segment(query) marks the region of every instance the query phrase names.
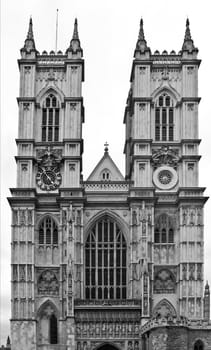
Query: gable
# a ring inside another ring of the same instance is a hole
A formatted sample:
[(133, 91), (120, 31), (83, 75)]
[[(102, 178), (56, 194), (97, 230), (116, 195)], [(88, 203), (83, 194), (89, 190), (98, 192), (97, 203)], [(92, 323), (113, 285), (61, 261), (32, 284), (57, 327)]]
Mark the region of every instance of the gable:
[(104, 156), (102, 158), (89, 176), (87, 180), (88, 181), (123, 181), (125, 180), (123, 176), (118, 168), (108, 153), (109, 152), (105, 152)]

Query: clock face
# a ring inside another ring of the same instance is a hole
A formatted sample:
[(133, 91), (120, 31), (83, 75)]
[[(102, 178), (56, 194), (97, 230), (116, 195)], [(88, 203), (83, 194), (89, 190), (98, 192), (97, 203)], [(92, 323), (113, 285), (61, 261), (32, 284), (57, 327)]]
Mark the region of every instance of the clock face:
[(158, 168), (157, 168), (154, 173), (153, 176), (153, 181), (155, 185), (158, 189), (165, 190), (170, 190), (174, 188), (178, 182), (178, 175), (176, 171), (172, 167), (168, 166), (162, 166)]
[(60, 186), (61, 182), (61, 175), (58, 168), (54, 168), (46, 167), (48, 168), (43, 167), (39, 167), (38, 170), (38, 172), (36, 176), (36, 181), (38, 186), (43, 190), (51, 191), (56, 189)]

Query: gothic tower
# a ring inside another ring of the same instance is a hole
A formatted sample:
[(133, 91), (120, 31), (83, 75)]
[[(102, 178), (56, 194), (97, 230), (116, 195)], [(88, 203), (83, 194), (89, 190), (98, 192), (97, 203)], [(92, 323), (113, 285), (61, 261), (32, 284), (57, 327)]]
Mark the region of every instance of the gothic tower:
[(82, 85), (84, 78), (84, 67), (83, 52), (79, 39), (77, 19), (75, 20), (73, 36), (64, 55), (61, 51), (40, 54), (36, 49), (31, 18), (28, 33), (18, 61), (20, 73), (19, 119), (17, 167), (17, 186), (11, 190), (12, 196), (8, 199), (12, 210), (12, 308), (11, 328), (12, 350), (121, 350), (157, 350), (159, 346), (163, 349), (206, 350), (211, 338), (211, 331), (209, 306), (210, 298), (208, 284), (203, 297), (203, 207), (208, 197), (203, 196), (204, 189), (198, 186), (199, 141), (198, 130), (198, 69), (201, 61), (197, 58), (198, 51), (191, 37), (188, 19), (181, 52), (156, 52), (152, 54), (145, 38), (142, 19), (133, 59), (128, 98), (124, 118), (126, 129), (125, 145), (126, 173), (124, 177), (110, 156), (107, 143), (102, 157), (85, 182), (82, 176), (82, 158), (83, 150), (82, 127), (84, 116)]
[[(83, 52), (79, 41), (77, 20), (75, 20), (73, 36), (66, 53), (50, 51), (49, 55), (46, 51), (41, 54), (36, 50), (31, 18), (30, 20), (28, 34), (21, 52), (21, 59), (18, 60), (20, 73), (20, 95), (18, 99), (19, 111), (19, 130), (17, 142), (18, 154), (16, 158), (17, 166), (17, 187), (11, 191), (13, 197), (9, 199), (12, 210), (12, 313), (11, 328), (13, 349), (37, 349), (37, 344), (53, 344), (62, 343), (68, 344), (72, 342), (73, 333), (68, 332), (67, 340), (65, 329), (66, 322), (71, 330), (73, 320), (72, 289), (72, 279), (71, 262), (74, 257), (75, 252), (72, 239), (71, 213), (72, 209), (71, 203), (75, 197), (75, 214), (78, 220), (77, 231), (79, 236), (81, 228), (79, 221), (82, 204), (82, 190), (80, 184), (81, 179), (83, 146), (82, 131), (82, 124), (84, 120), (83, 98), (81, 93), (84, 76), (84, 67)], [(77, 270), (80, 274), (81, 264), (80, 257), (77, 258)]]

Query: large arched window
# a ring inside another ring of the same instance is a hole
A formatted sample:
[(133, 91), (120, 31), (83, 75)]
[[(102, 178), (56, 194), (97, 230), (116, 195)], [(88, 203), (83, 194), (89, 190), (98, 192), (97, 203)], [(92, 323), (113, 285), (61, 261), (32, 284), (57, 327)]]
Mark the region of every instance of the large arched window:
[(163, 214), (158, 217), (157, 217), (155, 221), (155, 225), (154, 242), (157, 243), (174, 243), (174, 235), (173, 220), (168, 215), (164, 214)]
[(194, 345), (194, 350), (204, 350), (204, 346), (202, 341), (201, 340), (197, 340), (195, 344)]
[(58, 101), (54, 95), (50, 94), (46, 99), (43, 106), (42, 111), (42, 141), (52, 142), (55, 141), (59, 141), (59, 105)]
[(53, 219), (54, 218), (47, 216), (49, 217), (44, 218), (39, 227), (39, 244), (42, 245), (58, 245), (58, 229), (57, 225)]
[(165, 93), (163, 93), (158, 99), (156, 103), (155, 114), (155, 140), (158, 141), (173, 141), (174, 137), (174, 116), (173, 101), (170, 96)]
[(85, 247), (85, 293), (86, 299), (126, 299), (126, 285), (127, 281), (126, 277), (127, 255), (127, 251), (126, 242), (122, 232), (116, 222), (106, 216), (100, 220), (93, 226), (88, 235)]

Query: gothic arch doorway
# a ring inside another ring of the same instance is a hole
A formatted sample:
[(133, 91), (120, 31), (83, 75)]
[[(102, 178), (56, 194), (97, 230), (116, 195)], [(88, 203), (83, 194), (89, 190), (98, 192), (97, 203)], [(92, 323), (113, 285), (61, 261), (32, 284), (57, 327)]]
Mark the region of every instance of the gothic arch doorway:
[(95, 350), (120, 350), (112, 344), (107, 343), (109, 344), (104, 344), (101, 346), (97, 347), (97, 349)]

